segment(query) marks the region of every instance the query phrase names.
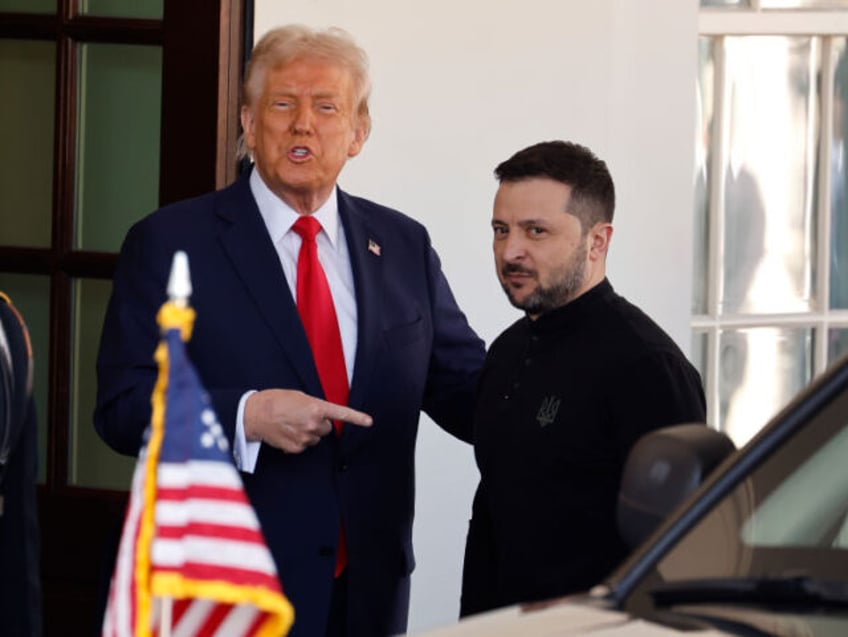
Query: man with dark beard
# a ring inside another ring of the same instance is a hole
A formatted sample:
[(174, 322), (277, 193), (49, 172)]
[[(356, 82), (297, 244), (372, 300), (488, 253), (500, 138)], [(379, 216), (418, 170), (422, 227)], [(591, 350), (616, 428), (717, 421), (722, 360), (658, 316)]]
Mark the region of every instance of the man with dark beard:
[(640, 436), (658, 427), (705, 420), (705, 399), (699, 374), (669, 336), (649, 317), (614, 291), (605, 274), (605, 260), (613, 230), (614, 184), (605, 164), (586, 148), (572, 143), (552, 140), (521, 150), (494, 170), (500, 185), (494, 201), (493, 246), (498, 277), (511, 303), (527, 314), (501, 334), (490, 347), (481, 377), (474, 421), (475, 456), (482, 477), (475, 497), (465, 553), (461, 616), (521, 602), (539, 601), (589, 589), (623, 560), (628, 550), (616, 528), (615, 511), (622, 468), (629, 449)]

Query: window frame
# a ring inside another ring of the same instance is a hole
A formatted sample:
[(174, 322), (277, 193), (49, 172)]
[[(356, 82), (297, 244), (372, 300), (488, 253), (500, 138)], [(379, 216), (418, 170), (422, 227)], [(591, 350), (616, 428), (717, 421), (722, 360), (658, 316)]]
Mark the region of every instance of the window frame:
[[(719, 311), (719, 281), (724, 273), (721, 261), (721, 244), (724, 239), (723, 217), (720, 213), (724, 203), (724, 178), (712, 179), (709, 183), (707, 222), (708, 241), (706, 267), (706, 310), (704, 314), (693, 312), (691, 321), (693, 348), (702, 334), (707, 337), (702, 371), (711, 422), (717, 423), (720, 413), (719, 375), (720, 371), (719, 334), (723, 328), (739, 329), (769, 327), (788, 328), (799, 327), (812, 329), (814, 346), (812, 353), (812, 380), (828, 368), (827, 331), (832, 328), (848, 328), (848, 310), (829, 308), (831, 215), (830, 170), (831, 136), (823, 129), (817, 153), (820, 170), (817, 184), (815, 217), (817, 222), (815, 238), (816, 309), (808, 312), (757, 314), (723, 313)], [(722, 42), (724, 37), (743, 36), (810, 36), (823, 38), (821, 75), (833, 86), (834, 62), (829, 44), (831, 38), (848, 37), (848, 3), (844, 9), (764, 9), (758, 0), (752, 0), (750, 7), (701, 7), (698, 17), (698, 37), (710, 37)], [(713, 131), (709, 156), (709, 174), (723, 175), (725, 126), (723, 90), (716, 90), (713, 106)], [(832, 90), (822, 90), (819, 95), (819, 122), (832, 122), (833, 105)], [(714, 80), (716, 86), (724, 87), (723, 46), (716, 46), (716, 54), (719, 61)]]

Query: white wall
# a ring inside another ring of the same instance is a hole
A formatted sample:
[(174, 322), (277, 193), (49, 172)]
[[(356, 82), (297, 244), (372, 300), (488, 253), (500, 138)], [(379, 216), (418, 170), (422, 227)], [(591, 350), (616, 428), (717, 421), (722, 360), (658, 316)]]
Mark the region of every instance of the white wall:
[[(618, 207), (607, 273), (617, 290), (651, 314), (688, 352), (692, 229), (692, 177), (697, 20), (697, 3), (662, 0), (434, 0), (415, 3), (395, 0), (255, 0), (255, 39), (274, 26), (294, 22), (320, 27), (340, 26), (350, 31), (371, 57), (373, 132), (361, 155), (346, 166), (339, 183), (347, 190), (404, 211), (427, 225), (457, 297), (475, 330), (488, 342), (520, 315), (508, 303), (495, 279), (490, 246), (491, 201), (497, 186), (491, 170), (515, 151), (538, 141), (559, 138), (584, 143), (607, 161), (617, 187)], [(471, 449), (448, 436), (423, 416), (418, 446), (418, 485), (415, 543), (418, 566), (413, 576), (410, 633), (451, 622), (457, 617), (462, 553), (472, 494), (478, 478)]]

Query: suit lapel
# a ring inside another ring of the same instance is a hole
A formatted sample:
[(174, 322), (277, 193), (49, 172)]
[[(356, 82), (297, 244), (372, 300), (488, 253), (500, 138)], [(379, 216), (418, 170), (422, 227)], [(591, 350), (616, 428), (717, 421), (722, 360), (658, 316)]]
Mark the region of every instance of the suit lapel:
[[(380, 349), (379, 344), (383, 297), (382, 275), (383, 271), (383, 259), (380, 254), (383, 244), (381, 237), (370, 224), (366, 214), (349, 195), (339, 190), (339, 213), (344, 227), (354, 279), (357, 307), (357, 350), (348, 403), (352, 408), (362, 408), (373, 371), (377, 353)], [(358, 427), (345, 427), (345, 435), (355, 430), (362, 430)]]
[(255, 303), (255, 308), (268, 324), (281, 347), (300, 378), (306, 392), (316, 396), (323, 396), (310, 348), (276, 252), (249, 187), (249, 181), (245, 176), (229, 192), (232, 196), (223, 199), (217, 212), (222, 222), (219, 236), (224, 250)]

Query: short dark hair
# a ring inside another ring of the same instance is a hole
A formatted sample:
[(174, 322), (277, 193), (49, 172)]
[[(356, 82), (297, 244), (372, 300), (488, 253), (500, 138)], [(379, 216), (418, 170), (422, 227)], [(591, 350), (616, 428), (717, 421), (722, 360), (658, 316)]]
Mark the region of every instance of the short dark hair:
[(584, 233), (597, 222), (612, 223), (615, 206), (615, 193), (614, 184), (605, 162), (601, 160), (588, 148), (572, 142), (556, 140), (538, 143), (518, 151), (511, 157), (497, 166), (494, 173), (499, 182), (514, 182), (539, 177), (552, 179), (572, 187), (566, 211), (579, 219)]

